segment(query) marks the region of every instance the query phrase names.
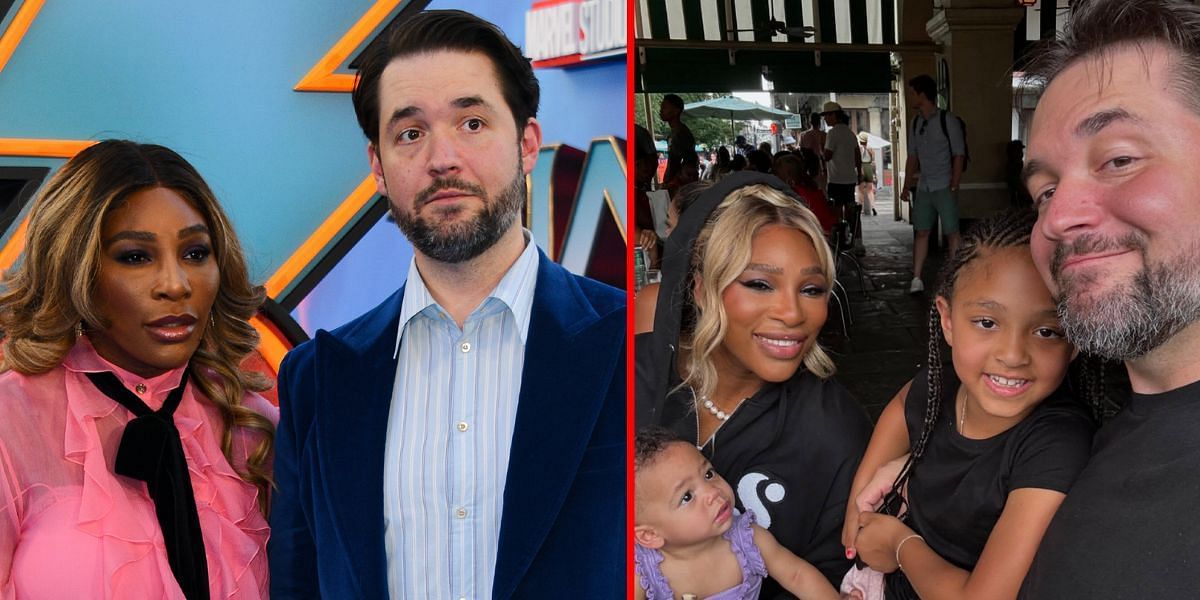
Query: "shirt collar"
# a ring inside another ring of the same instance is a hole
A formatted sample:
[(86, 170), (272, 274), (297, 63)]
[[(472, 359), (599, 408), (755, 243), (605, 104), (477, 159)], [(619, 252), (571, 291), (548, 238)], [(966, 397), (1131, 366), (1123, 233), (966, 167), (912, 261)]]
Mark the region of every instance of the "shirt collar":
[(146, 378), (126, 370), (101, 357), (96, 351), (87, 336), (80, 336), (63, 361), (64, 368), (68, 371), (83, 373), (102, 372), (108, 371), (114, 373), (126, 388), (132, 390), (143, 389), (138, 394), (150, 407), (156, 409), (161, 400), (152, 401), (178, 387), (187, 364), (150, 378)]
[[(527, 338), (538, 265), (538, 252), (530, 231), (523, 228), (525, 247), (521, 254), (484, 301), (491, 297), (503, 303), (512, 313), (523, 344)], [(432, 306), (442, 315), (449, 318), (443, 309), (438, 305), (425, 285), (417, 267), (414, 256), (410, 261), (402, 303), (393, 357), (397, 357), (403, 333), (410, 320)]]
[(922, 112), (918, 111), (918, 116), (922, 122), (931, 122), (936, 119), (943, 110), (939, 107), (934, 106), (934, 112), (927, 119)]

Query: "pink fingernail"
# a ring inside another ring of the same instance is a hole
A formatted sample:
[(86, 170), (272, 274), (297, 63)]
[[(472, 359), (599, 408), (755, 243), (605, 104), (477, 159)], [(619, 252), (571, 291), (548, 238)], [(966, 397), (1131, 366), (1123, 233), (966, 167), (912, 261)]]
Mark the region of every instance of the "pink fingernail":
[(845, 554), (847, 559), (853, 559), (855, 555), (855, 553), (853, 549), (846, 549)]

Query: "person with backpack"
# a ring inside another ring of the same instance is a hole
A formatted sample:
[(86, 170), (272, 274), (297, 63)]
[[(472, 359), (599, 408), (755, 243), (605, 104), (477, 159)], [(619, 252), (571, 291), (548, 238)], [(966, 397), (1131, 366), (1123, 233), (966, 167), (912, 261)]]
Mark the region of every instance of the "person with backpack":
[(905, 177), (901, 200), (907, 202), (912, 199), (912, 222), (915, 229), (913, 278), (909, 289), (910, 293), (923, 292), (922, 269), (928, 252), (929, 238), (940, 217), (943, 231), (949, 239), (949, 255), (953, 256), (960, 242), (956, 195), (967, 158), (965, 125), (959, 117), (935, 106), (937, 90), (935, 81), (929, 75), (918, 75), (908, 82), (910, 104), (918, 110), (910, 125)]

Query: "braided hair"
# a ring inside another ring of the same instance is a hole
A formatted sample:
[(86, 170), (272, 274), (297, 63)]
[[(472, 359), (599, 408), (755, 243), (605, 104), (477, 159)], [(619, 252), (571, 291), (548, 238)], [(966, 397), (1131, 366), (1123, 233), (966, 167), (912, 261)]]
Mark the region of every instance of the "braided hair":
[[(1037, 214), (1029, 208), (1018, 208), (1000, 212), (982, 220), (965, 233), (957, 250), (942, 267), (934, 297), (942, 296), (948, 301), (952, 299), (959, 276), (965, 266), (993, 251), (1029, 245)], [(936, 304), (932, 301), (928, 313), (928, 348), (927, 371), (928, 397), (920, 437), (911, 446), (911, 452), (895, 482), (882, 510), (890, 512), (895, 510), (894, 502), (907, 482), (913, 468), (923, 457), (941, 410), (943, 391), (944, 348), (947, 347)], [(1106, 362), (1098, 357), (1082, 355), (1071, 364), (1070, 380), (1077, 397), (1084, 399), (1098, 421), (1114, 413), (1116, 407), (1104, 398)]]

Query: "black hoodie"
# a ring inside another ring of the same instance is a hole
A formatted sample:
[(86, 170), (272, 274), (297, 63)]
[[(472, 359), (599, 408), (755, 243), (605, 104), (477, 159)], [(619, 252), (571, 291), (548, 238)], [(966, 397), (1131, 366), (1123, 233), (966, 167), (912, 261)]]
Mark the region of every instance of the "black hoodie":
[[(735, 490), (739, 511), (753, 509), (760, 525), (768, 528), (783, 546), (815, 565), (836, 587), (851, 564), (845, 558), (840, 536), (851, 483), (872, 429), (864, 412), (841, 385), (830, 379), (822, 380), (802, 368), (788, 382), (767, 384), (741, 405), (704, 446), (702, 451)], [(636, 426), (663, 425), (687, 439), (697, 441), (697, 421), (692, 394), (686, 389), (670, 393), (681, 381), (675, 366), (690, 257), (697, 235), (715, 208), (735, 189), (752, 184), (767, 184), (795, 198), (795, 194), (775, 176), (743, 171), (729, 175), (709, 189), (682, 215), (666, 244), (654, 331), (636, 337)], [(766, 580), (760, 598), (791, 598), (774, 581)]]

